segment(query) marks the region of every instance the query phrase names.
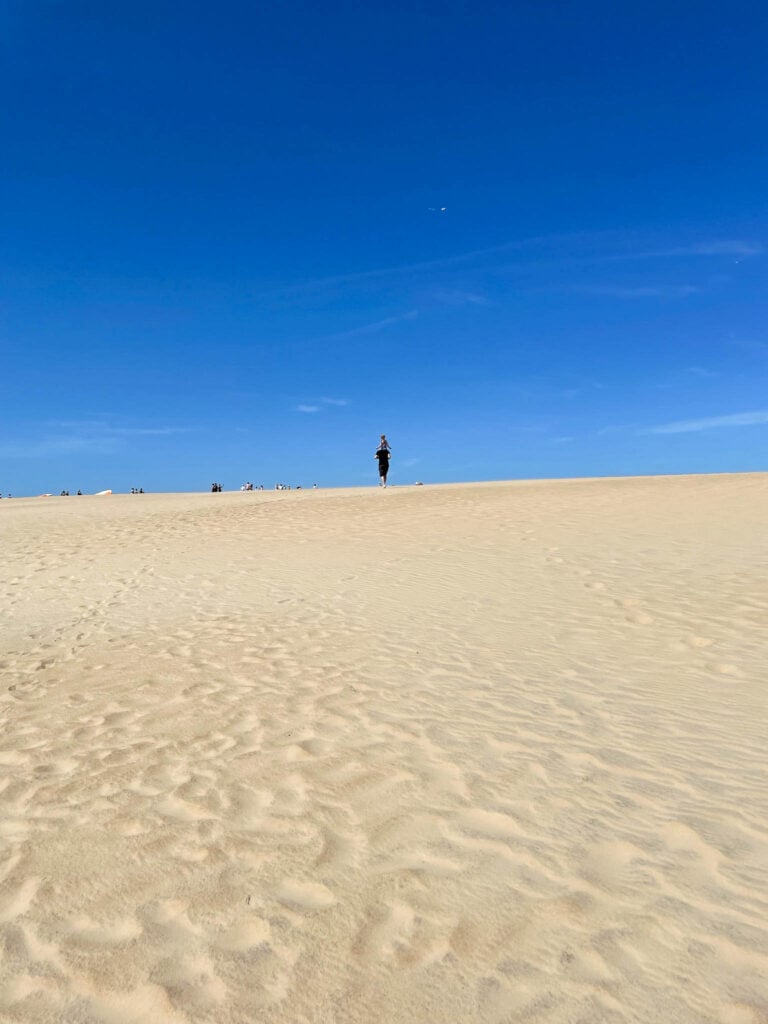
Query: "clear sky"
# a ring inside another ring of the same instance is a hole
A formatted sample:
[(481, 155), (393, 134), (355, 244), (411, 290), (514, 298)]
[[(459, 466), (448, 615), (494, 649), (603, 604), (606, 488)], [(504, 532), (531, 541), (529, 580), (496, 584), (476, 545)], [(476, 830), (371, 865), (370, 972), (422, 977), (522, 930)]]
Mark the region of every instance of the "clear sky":
[(768, 469), (768, 216), (768, 7), (758, 3), (477, 2), (231, 3), (19, 0), (0, 6), (0, 344), (2, 372), (0, 491), (17, 494), (102, 489), (197, 490), (211, 483), (375, 484), (374, 444), (383, 430), (393, 443), (392, 482)]

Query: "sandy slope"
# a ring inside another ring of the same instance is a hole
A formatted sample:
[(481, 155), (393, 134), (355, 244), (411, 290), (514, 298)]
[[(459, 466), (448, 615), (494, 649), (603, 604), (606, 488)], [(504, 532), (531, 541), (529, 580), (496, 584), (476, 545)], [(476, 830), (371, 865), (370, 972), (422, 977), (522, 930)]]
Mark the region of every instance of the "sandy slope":
[(766, 771), (768, 648), (768, 476), (748, 475), (502, 484), (360, 491), (92, 497), (1, 502), (0, 1020), (40, 1022), (366, 1022), (480, 1022), (750, 1024), (768, 1021), (768, 778)]

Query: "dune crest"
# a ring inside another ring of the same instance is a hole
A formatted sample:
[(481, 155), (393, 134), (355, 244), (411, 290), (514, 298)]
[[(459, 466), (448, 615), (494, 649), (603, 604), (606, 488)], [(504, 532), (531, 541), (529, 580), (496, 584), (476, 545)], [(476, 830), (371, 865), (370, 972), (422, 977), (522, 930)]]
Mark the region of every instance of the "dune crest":
[(4, 1021), (204, 1022), (285, 1021), (338, 1024), (674, 1021), (678, 1024), (764, 1024), (768, 1019), (768, 783), (766, 771), (765, 680), (768, 667), (767, 475), (749, 475), (507, 483), (361, 490), (99, 497), (3, 502), (0, 679), (0, 1018)]

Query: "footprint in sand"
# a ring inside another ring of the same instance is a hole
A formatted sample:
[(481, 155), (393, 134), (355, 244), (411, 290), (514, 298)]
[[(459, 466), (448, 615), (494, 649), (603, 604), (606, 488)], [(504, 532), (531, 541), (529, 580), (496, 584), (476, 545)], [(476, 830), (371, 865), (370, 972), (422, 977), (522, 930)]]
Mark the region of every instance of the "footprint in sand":
[(633, 844), (625, 841), (607, 841), (594, 844), (587, 849), (583, 862), (582, 873), (585, 878), (604, 889), (614, 889), (631, 885), (633, 881), (633, 863), (645, 856), (644, 851)]
[(212, 816), (204, 808), (168, 795), (162, 800), (158, 802), (155, 809), (161, 816), (174, 819), (183, 822), (190, 822), (208, 819)]
[(14, 767), (26, 764), (29, 760), (31, 755), (15, 750), (5, 750), (0, 752), (0, 767)]
[(159, 963), (152, 973), (151, 980), (164, 988), (175, 1007), (182, 1011), (194, 1014), (209, 1012), (224, 1001), (227, 995), (227, 988), (223, 981), (215, 974), (211, 961), (206, 957), (200, 955), (195, 957), (169, 958)]
[(397, 902), (392, 904), (376, 923), (369, 923), (362, 928), (356, 943), (357, 950), (363, 959), (380, 961), (390, 959), (407, 947), (410, 943), (414, 929), (416, 915), (413, 907), (403, 902)]
[(171, 944), (188, 945), (195, 942), (202, 933), (201, 926), (192, 923), (188, 915), (188, 904), (182, 900), (171, 899), (147, 903), (138, 910), (138, 915), (151, 941)]
[(114, 946), (132, 941), (142, 933), (142, 927), (135, 919), (129, 918), (108, 923), (96, 922), (85, 916), (79, 916), (64, 923), (64, 929), (69, 939), (79, 945), (92, 946)]
[(28, 925), (8, 925), (4, 930), (4, 939), (5, 951), (12, 959), (20, 961), (34, 973), (56, 974), (60, 976), (66, 971), (61, 959), (59, 946), (55, 943), (48, 943), (40, 939), (34, 930)]
[(303, 912), (309, 912), (328, 908), (336, 902), (336, 898), (330, 890), (320, 883), (290, 879), (284, 880), (274, 894), (278, 901), (289, 908)]
[(32, 905), (41, 881), (37, 876), (27, 879), (11, 894), (0, 903), (0, 923), (6, 923), (26, 913)]
[(474, 809), (464, 813), (459, 819), (458, 823), (461, 830), (469, 835), (498, 840), (519, 840), (522, 834), (514, 820), (506, 814), (478, 809)]
[(325, 829), (323, 847), (315, 862), (317, 866), (344, 867), (358, 867), (365, 853), (366, 844), (363, 835), (356, 835), (342, 832), (337, 830)]
[(401, 855), (385, 863), (374, 869), (375, 874), (387, 874), (408, 871), (428, 875), (447, 877), (458, 873), (464, 870), (463, 865), (447, 858), (438, 856), (423, 850), (415, 850)]
[(758, 1006), (743, 1001), (736, 1003), (720, 1004), (718, 1019), (721, 1024), (763, 1024), (766, 1018), (762, 1009)]
[(214, 945), (219, 949), (228, 953), (242, 953), (259, 946), (270, 944), (271, 936), (271, 930), (269, 922), (255, 916), (249, 916), (233, 924), (215, 939)]
[(711, 670), (721, 675), (736, 676), (740, 677), (743, 674), (737, 666), (727, 663), (710, 663), (707, 667)]
[(633, 624), (644, 625), (652, 624), (654, 620), (651, 616), (643, 612), (632, 612), (626, 615), (625, 616), (625, 620)]
[(701, 866), (712, 874), (717, 875), (720, 869), (720, 864), (724, 857), (720, 850), (692, 828), (683, 822), (677, 821), (671, 821), (664, 826), (661, 831), (661, 837), (667, 848), (677, 854), (686, 855), (699, 862)]

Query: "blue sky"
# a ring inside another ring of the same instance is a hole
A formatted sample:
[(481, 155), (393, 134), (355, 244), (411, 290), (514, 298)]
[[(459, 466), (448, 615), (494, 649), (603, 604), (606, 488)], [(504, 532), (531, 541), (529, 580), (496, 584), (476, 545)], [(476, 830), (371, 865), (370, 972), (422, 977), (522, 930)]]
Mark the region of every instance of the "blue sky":
[(0, 492), (19, 494), (81, 489), (195, 490), (222, 483), (362, 485), (376, 482), (375, 440), (385, 430), (393, 444), (392, 482), (768, 469), (767, 248), (768, 13), (760, 4), (473, 3), (308, 4), (62, 2), (6, 3), (0, 11), (0, 139), (0, 341), (4, 384), (0, 415)]

